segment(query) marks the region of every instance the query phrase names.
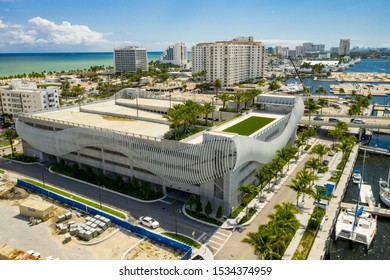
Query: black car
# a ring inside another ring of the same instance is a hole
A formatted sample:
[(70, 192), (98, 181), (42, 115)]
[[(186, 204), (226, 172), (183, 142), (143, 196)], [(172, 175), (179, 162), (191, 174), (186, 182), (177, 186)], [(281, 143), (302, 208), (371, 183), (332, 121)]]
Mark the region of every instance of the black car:
[(324, 120), (324, 118), (319, 116), (315, 116), (313, 119), (313, 120), (322, 121)]
[(194, 260), (204, 260), (204, 258), (202, 256), (198, 255), (197, 255), (193, 258), (191, 259)]
[(323, 165), (328, 166), (329, 164), (329, 160), (323, 160), (322, 163)]
[(339, 119), (335, 118), (329, 118), (329, 122), (339, 122)]

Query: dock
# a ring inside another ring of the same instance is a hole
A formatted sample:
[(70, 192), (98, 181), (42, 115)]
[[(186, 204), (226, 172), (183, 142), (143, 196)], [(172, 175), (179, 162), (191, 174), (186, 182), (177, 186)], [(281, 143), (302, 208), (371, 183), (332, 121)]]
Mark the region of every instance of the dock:
[(371, 147), (367, 146), (360, 146), (360, 150), (365, 151), (372, 153), (384, 155), (390, 155), (390, 151), (386, 149), (382, 148)]
[[(390, 217), (390, 210), (389, 208), (385, 208), (375, 207), (364, 206), (364, 211), (368, 212), (375, 215), (383, 217)], [(354, 209), (356, 206), (356, 204), (350, 203), (341, 202), (340, 207), (343, 209)]]

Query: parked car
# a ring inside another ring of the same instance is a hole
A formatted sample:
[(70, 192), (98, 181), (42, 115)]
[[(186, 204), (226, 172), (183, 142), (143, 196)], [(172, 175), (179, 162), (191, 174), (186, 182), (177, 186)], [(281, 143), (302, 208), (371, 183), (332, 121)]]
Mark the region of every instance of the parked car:
[(328, 166), (329, 164), (329, 160), (323, 160), (322, 163), (323, 165)]
[(328, 152), (328, 156), (333, 156), (337, 153), (335, 151), (331, 150)]
[(322, 121), (324, 120), (324, 118), (320, 116), (315, 116), (313, 119), (313, 120)]
[(335, 118), (329, 118), (329, 122), (339, 122), (339, 119)]
[(202, 256), (198, 255), (197, 255), (193, 258), (191, 259), (194, 260), (204, 260), (204, 258)]
[(152, 218), (148, 216), (141, 216), (139, 219), (141, 224), (149, 227), (153, 229), (155, 229), (159, 227), (159, 222)]

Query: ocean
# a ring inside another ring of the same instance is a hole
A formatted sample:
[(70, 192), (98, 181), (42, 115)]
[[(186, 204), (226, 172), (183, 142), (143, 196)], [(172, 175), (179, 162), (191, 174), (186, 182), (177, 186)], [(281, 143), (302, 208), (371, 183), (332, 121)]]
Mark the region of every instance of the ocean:
[[(71, 70), (84, 69), (88, 69), (92, 66), (113, 66), (113, 52), (89, 52), (81, 53), (75, 52), (77, 53), (0, 53), (0, 76), (7, 76), (26, 73), (36, 72), (40, 73), (44, 71), (48, 72), (51, 71), (58, 71), (56, 72)], [(148, 61), (157, 61), (162, 54), (162, 52), (148, 52)]]

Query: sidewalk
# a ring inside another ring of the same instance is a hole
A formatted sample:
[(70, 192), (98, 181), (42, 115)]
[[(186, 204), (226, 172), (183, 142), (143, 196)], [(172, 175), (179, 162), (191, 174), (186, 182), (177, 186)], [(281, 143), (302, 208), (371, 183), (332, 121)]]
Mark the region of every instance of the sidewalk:
[[(285, 185), (287, 185), (286, 181), (288, 180), (295, 171), (295, 170), (307, 156), (309, 156), (308, 151), (304, 151), (300, 156), (296, 162), (290, 163), (289, 170), (285, 172), (283, 178), (279, 179), (277, 183), (276, 183), (271, 187), (271, 191), (268, 191), (268, 186), (262, 191), (263, 195), (261, 199), (258, 197), (254, 198), (242, 212), (234, 219), (227, 219), (221, 227), (221, 228), (226, 229), (230, 229), (234, 230), (237, 228), (239, 228), (251, 223), (266, 205), (272, 198), (277, 190), (281, 189)], [(247, 209), (252, 208), (258, 209), (249, 221), (244, 224), (239, 224), (239, 221), (246, 215)], [(316, 138), (309, 140), (309, 144), (313, 146), (320, 140)]]
[[(290, 168), (274, 187), (273, 187), (271, 192), (263, 191), (263, 196), (264, 198), (261, 202), (258, 197), (252, 200), (247, 207), (240, 213), (236, 219), (228, 219), (222, 226), (222, 228), (234, 230), (252, 222), (255, 218), (272, 198), (275, 192), (284, 186), (289, 184), (294, 177), (292, 175), (302, 169), (304, 165), (298, 166), (311, 154), (304, 152), (295, 163), (290, 164)], [(314, 199), (306, 195), (305, 197), (305, 201), (299, 204), (299, 210), (302, 212), (296, 216), (300, 223), (299, 229), (298, 229), (286, 250), (282, 260), (291, 260), (298, 247), (304, 232), (305, 232), (310, 217), (315, 207), (315, 203)], [(315, 181), (315, 184), (322, 185), (327, 182), (332, 175), (331, 173), (337, 169), (337, 165), (341, 160), (342, 156), (341, 152), (337, 152), (330, 160), (328, 171), (322, 176)], [(246, 209), (254, 206), (257, 210), (256, 214), (246, 223), (241, 225), (237, 224), (246, 213)], [(308, 142), (313, 146), (319, 142), (320, 142), (320, 139), (316, 138)]]

